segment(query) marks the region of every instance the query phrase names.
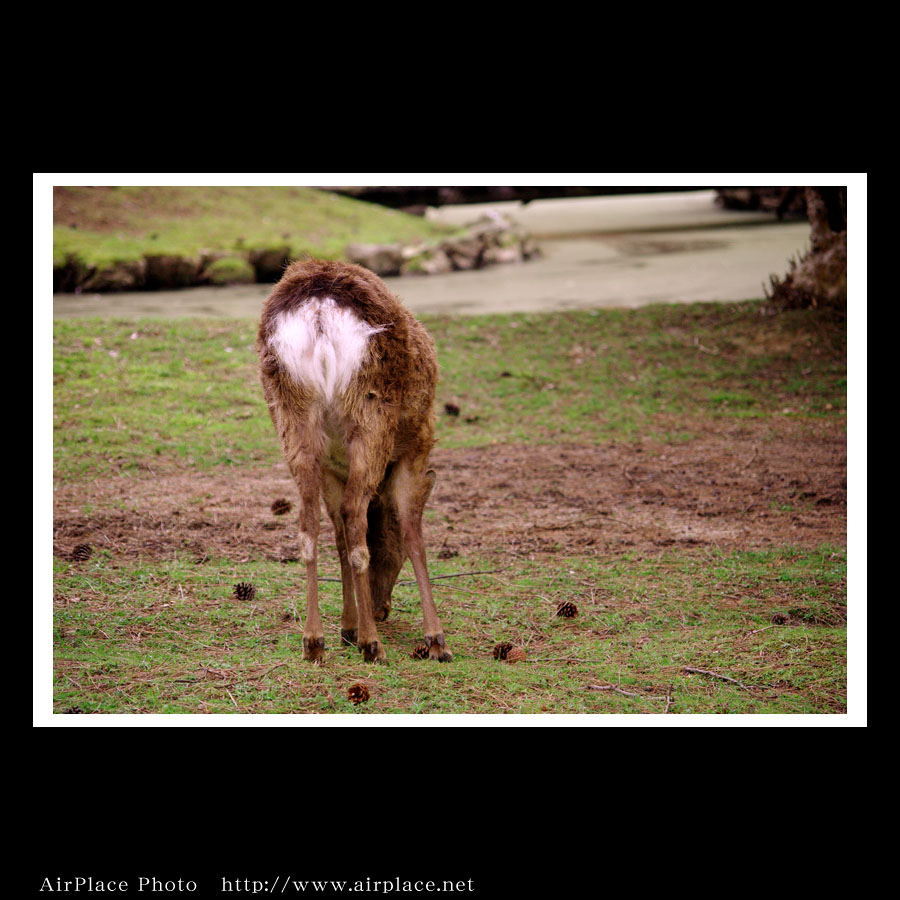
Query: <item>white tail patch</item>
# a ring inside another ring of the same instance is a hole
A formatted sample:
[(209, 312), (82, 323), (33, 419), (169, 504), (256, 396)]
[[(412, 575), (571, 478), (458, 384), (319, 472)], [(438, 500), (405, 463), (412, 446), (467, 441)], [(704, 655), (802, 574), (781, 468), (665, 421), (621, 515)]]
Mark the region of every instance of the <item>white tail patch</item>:
[(352, 310), (337, 305), (332, 297), (310, 299), (295, 309), (279, 314), (269, 344), (291, 377), (298, 382), (314, 388), (327, 401), (331, 402), (346, 390), (353, 376), (363, 361), (369, 337), (384, 330), (386, 326), (371, 326), (362, 321)]

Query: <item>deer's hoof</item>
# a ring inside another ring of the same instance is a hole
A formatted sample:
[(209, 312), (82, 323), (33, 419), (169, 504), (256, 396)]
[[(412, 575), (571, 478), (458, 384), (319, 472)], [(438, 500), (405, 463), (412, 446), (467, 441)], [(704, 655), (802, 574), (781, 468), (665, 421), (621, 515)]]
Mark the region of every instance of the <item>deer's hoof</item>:
[(303, 660), (318, 664), (324, 663), (324, 652), (325, 648), (324, 637), (310, 637), (312, 638), (303, 637)]
[(453, 657), (452, 653), (446, 647), (443, 632), (436, 635), (425, 635), (425, 643), (428, 650), (429, 659), (440, 662), (447, 662), (452, 661)]
[(376, 640), (368, 643), (359, 642), (358, 646), (363, 655), (365, 662), (380, 662), (386, 660), (386, 653), (383, 646), (380, 641)]
[(341, 629), (341, 639), (342, 643), (352, 646), (356, 645), (358, 640), (357, 633), (357, 629)]

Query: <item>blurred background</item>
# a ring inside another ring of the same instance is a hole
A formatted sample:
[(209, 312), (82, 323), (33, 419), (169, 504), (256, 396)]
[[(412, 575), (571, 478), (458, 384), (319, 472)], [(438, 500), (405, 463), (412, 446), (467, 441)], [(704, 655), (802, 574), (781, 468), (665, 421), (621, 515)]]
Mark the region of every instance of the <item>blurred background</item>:
[[(819, 302), (811, 278), (799, 277), (794, 267), (829, 245), (828, 280), (839, 283), (828, 303), (846, 300), (846, 187), (746, 186), (635, 187), (623, 186), (278, 186), (55, 186), (54, 191), (54, 317), (115, 314), (181, 316), (256, 315), (270, 287), (292, 259), (314, 256), (355, 261), (379, 273), (415, 313), (463, 313), (546, 311), (595, 307), (633, 307), (662, 302), (737, 301), (770, 295), (793, 306)], [(835, 261), (830, 235), (844, 235)]]
[[(553, 186), (470, 186), (466, 187), (404, 186), (332, 187), (327, 189), (346, 195), (421, 215), (430, 207), (472, 203), (493, 203), (515, 201), (526, 203), (538, 199), (659, 193), (672, 193), (672, 187), (632, 186), (612, 186), (598, 187), (557, 185)], [(805, 215), (804, 193), (796, 188), (772, 187), (716, 187), (717, 201), (724, 206), (737, 209), (769, 209), (780, 214)], [(683, 187), (684, 191), (709, 190), (701, 187)]]

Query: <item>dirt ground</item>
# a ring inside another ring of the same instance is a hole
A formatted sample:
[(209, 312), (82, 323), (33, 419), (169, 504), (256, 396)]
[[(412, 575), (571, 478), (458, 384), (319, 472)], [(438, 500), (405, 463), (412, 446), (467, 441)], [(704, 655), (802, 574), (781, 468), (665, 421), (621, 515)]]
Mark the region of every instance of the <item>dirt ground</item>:
[[(472, 449), (434, 449), (431, 463), (439, 476), (427, 512), (426, 535), (431, 552), (442, 558), (604, 554), (626, 549), (638, 555), (653, 555), (668, 547), (710, 547), (745, 550), (776, 545), (846, 545), (846, 436), (841, 425), (829, 422), (722, 420), (695, 422), (696, 439), (683, 444), (503, 445)], [(296, 560), (297, 492), (284, 464), (268, 468), (154, 473), (57, 485), (54, 495), (54, 553), (64, 558), (81, 542), (124, 555), (163, 558), (176, 552), (246, 561), (251, 559)], [(325, 570), (337, 568), (331, 524), (323, 514), (321, 559)], [(274, 516), (270, 505), (284, 497), (294, 506), (289, 514)]]

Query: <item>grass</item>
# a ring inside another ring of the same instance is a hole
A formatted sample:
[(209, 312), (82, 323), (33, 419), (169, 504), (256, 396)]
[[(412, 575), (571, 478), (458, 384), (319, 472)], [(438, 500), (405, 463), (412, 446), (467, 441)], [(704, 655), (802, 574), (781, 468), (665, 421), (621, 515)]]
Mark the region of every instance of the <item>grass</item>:
[[(293, 604), (302, 591), (298, 565), (255, 558), (197, 560), (184, 552), (134, 558), (101, 550), (85, 563), (54, 557), (54, 710), (71, 713), (526, 713), (822, 713), (846, 711), (846, 551), (842, 546), (785, 546), (726, 551), (705, 547), (669, 548), (651, 557), (625, 553), (522, 559), (491, 575), (433, 580), (454, 663), (440, 666), (411, 659), (422, 617), (414, 584), (398, 585), (391, 619), (381, 627), (390, 665), (366, 666), (356, 649), (339, 645), (340, 586), (324, 581), (321, 590), (329, 663), (321, 668), (302, 664)], [(469, 447), (501, 442), (687, 441), (712, 421), (786, 417), (845, 426), (844, 328), (824, 311), (798, 311), (766, 317), (764, 303), (749, 302), (553, 314), (427, 319), (443, 368), (437, 408), (452, 399), (462, 407), (459, 417), (437, 416), (441, 447)], [(258, 386), (252, 321), (61, 320), (54, 323), (54, 469), (58, 483), (121, 478), (122, 504), (129, 505), (128, 480), (158, 473), (270, 466), (281, 458)], [(431, 576), (500, 567), (510, 560), (472, 556), (442, 561), (431, 551)], [(513, 665), (493, 660), (491, 650), (502, 639), (523, 645), (528, 660)], [(357, 680), (367, 683), (372, 699), (356, 708), (347, 700), (346, 689)], [(233, 584), (250, 580), (259, 590), (252, 603), (233, 599)], [(554, 615), (557, 602), (575, 601), (580, 615), (567, 621)], [(734, 681), (686, 671), (686, 666), (726, 675)], [(323, 560), (321, 576), (337, 577), (331, 560)], [(408, 563), (400, 579), (412, 579)]]
[(125, 186), (117, 187), (63, 187), (54, 189), (54, 268), (64, 265), (70, 257), (86, 266), (104, 267), (113, 263), (135, 261), (146, 255), (169, 255), (193, 258), (213, 251), (246, 251), (288, 247), (287, 257), (296, 258), (306, 253), (325, 258), (340, 258), (347, 243), (407, 242), (444, 237), (448, 229), (414, 216), (317, 189), (298, 187), (151, 187)]
[[(761, 302), (732, 304), (667, 305), (642, 309), (462, 318), (422, 317), (436, 341), (441, 370), (438, 398), (438, 437), (441, 447), (481, 446), (499, 442), (687, 441), (709, 420), (781, 417), (846, 421), (846, 364), (842, 328), (821, 311), (793, 311), (765, 318)], [(255, 323), (247, 320), (97, 320), (57, 320), (54, 324), (54, 446), (56, 475), (69, 478), (178, 465), (205, 468), (226, 465), (269, 464), (280, 459), (259, 387), (254, 349)], [(461, 406), (458, 418), (441, 414), (445, 401)]]
[(476, 445), (493, 441), (559, 441), (595, 442), (647, 438), (688, 439), (691, 433), (670, 434), (671, 422), (712, 417), (763, 417), (777, 414), (811, 418), (845, 414), (846, 372), (841, 330), (829, 330), (826, 317), (791, 313), (766, 321), (760, 302), (736, 304), (659, 305), (639, 310), (599, 310), (548, 315), (521, 315), (433, 320), (429, 324), (436, 338), (446, 389), (455, 396), (463, 416), (478, 420), (443, 436), (452, 445)]
[[(414, 584), (398, 586), (391, 618), (380, 629), (388, 649), (389, 666), (366, 666), (356, 649), (339, 646), (340, 586), (323, 582), (321, 603), (331, 664), (317, 668), (300, 662), (301, 636), (292, 614), (299, 582), (295, 569), (276, 563), (211, 560), (199, 565), (185, 557), (126, 564), (103, 555), (85, 564), (56, 560), (54, 640), (57, 646), (56, 709), (69, 712), (180, 713), (198, 712), (511, 713), (663, 712), (668, 699), (671, 713), (808, 713), (841, 711), (845, 689), (845, 615), (846, 555), (840, 548), (826, 547), (696, 556), (667, 553), (655, 560), (558, 558), (552, 565), (527, 561), (502, 574), (434, 582), (441, 615), (455, 655), (453, 664), (439, 666), (411, 659), (421, 619)], [(524, 646), (528, 660), (514, 665), (493, 660), (492, 647), (504, 639)], [(251, 604), (233, 599), (233, 582), (250, 579), (259, 589)], [(347, 687), (362, 680), (373, 698), (357, 709), (346, 698)], [(580, 608), (578, 617), (566, 621), (554, 615), (557, 601), (570, 598)], [(746, 686), (683, 671), (686, 666), (726, 673)], [(447, 574), (449, 564), (434, 560), (432, 575)], [(774, 613), (786, 615), (790, 625), (772, 625)]]

